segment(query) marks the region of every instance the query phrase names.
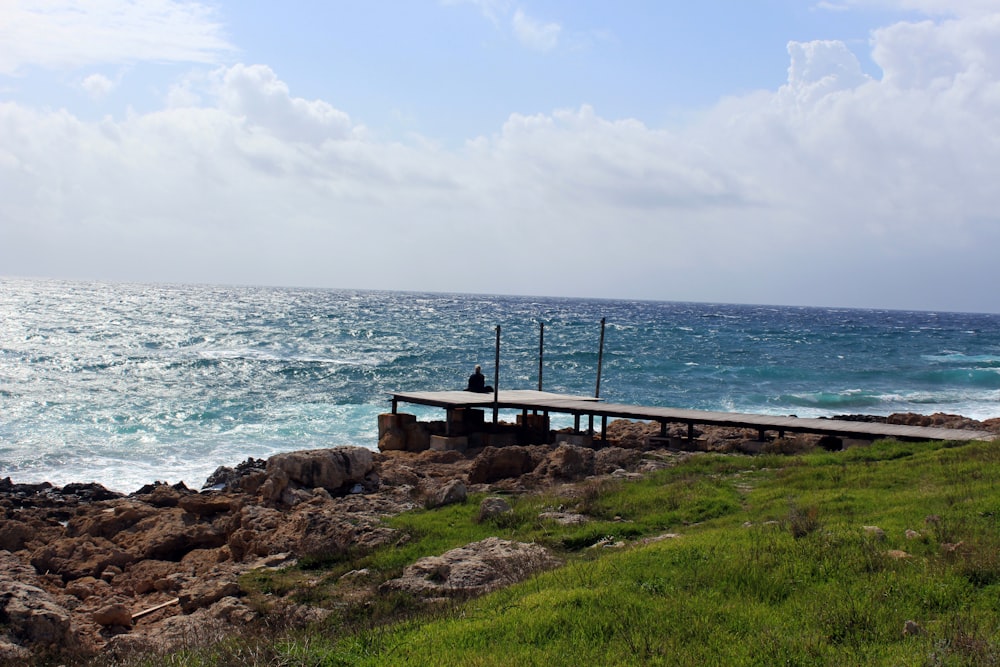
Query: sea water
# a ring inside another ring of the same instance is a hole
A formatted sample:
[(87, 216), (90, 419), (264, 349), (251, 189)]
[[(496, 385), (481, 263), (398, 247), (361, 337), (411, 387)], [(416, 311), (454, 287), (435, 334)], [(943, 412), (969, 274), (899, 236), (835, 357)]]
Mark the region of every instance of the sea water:
[[(540, 351), (544, 390), (592, 396), (599, 390), (601, 398), (618, 403), (815, 417), (849, 413), (950, 412), (980, 419), (1000, 416), (1000, 315), (609, 300), (343, 290), (128, 284), (7, 279), (0, 281), (0, 476), (23, 482), (95, 481), (125, 493), (157, 480), (199, 487), (216, 467), (297, 449), (350, 445), (377, 448), (377, 414), (390, 410), (389, 392), (462, 389), (475, 364), (481, 364), (490, 384), (494, 382), (497, 326), (501, 342), (499, 384), (502, 389), (537, 389)], [(439, 410), (403, 405), (423, 418), (442, 418)]]

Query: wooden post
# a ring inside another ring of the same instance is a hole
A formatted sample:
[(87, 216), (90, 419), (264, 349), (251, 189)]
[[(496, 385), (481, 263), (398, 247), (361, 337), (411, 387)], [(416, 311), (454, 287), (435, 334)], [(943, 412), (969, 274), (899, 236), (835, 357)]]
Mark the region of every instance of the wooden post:
[(600, 388), (602, 368), (603, 352), (605, 333), (605, 326), (606, 318), (602, 318), (601, 323), (601, 327), (599, 351), (598, 362), (596, 387), (595, 390), (595, 398), (600, 398)]
[(501, 328), (498, 324), (496, 327), (495, 362), (494, 392), (493, 407), (493, 424), (496, 425), (498, 421), (498, 403), (499, 381), (500, 357)]

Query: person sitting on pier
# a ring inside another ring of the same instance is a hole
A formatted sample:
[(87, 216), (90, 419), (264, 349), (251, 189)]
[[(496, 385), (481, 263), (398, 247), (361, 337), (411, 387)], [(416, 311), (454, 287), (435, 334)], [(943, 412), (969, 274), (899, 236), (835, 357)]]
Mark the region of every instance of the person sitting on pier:
[(481, 393), (492, 393), (494, 390), (492, 386), (487, 386), (485, 383), (485, 377), (482, 373), (480, 365), (476, 365), (473, 374), (469, 377), (468, 384), (466, 391)]

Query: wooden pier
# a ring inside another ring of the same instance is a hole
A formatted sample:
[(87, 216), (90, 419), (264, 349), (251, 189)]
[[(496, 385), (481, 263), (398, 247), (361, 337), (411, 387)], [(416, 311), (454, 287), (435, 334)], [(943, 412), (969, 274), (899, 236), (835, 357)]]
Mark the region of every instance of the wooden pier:
[(392, 392), (392, 412), (397, 414), (399, 402), (444, 408), (450, 414), (456, 409), (469, 408), (494, 409), (494, 422), (497, 410), (520, 410), (525, 416), (530, 412), (570, 414), (575, 417), (575, 430), (580, 431), (579, 418), (586, 416), (590, 420), (588, 428), (593, 433), (593, 419), (601, 418), (601, 440), (605, 440), (608, 418), (659, 422), (663, 436), (669, 424), (687, 424), (689, 440), (696, 425), (718, 426), (757, 429), (760, 440), (765, 440), (767, 432), (771, 431), (782, 437), (787, 433), (806, 433), (864, 440), (887, 438), (905, 441), (959, 441), (992, 440), (998, 436), (988, 431), (913, 426), (842, 420), (708, 411), (608, 403), (592, 397), (566, 395), (535, 390), (500, 390), (496, 395), (457, 391), (419, 392)]

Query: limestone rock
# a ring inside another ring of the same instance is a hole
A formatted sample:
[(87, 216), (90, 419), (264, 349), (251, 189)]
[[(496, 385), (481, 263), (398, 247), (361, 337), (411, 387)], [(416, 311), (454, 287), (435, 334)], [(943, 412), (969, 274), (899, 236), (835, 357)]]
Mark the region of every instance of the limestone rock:
[(428, 499), (428, 507), (438, 507), (465, 502), (467, 495), (467, 488), (465, 484), (462, 480), (455, 479), (446, 483), (434, 492)]
[(32, 526), (25, 522), (9, 519), (4, 519), (0, 524), (0, 550), (4, 550), (13, 552), (23, 549), (34, 533)]
[(554, 567), (559, 563), (544, 547), (534, 544), (515, 542), (494, 537), (449, 551), (442, 555), (424, 558), (407, 567), (401, 577), (387, 582), (379, 589), (384, 591), (399, 590), (431, 597), (477, 595), (519, 582), (542, 570)]
[(240, 591), (236, 573), (221, 572), (213, 576), (208, 576), (192, 582), (183, 588), (178, 596), (181, 608), (186, 613), (191, 613), (200, 608), (207, 607), (224, 598), (238, 595)]
[(322, 488), (337, 496), (346, 493), (356, 484), (365, 484), (374, 467), (373, 451), (360, 447), (337, 447), (339, 448), (301, 451), (279, 454), (271, 457), (266, 465), (267, 479), (261, 487), (261, 493), (266, 501), (281, 502), (287, 505), (295, 504), (286, 501), (295, 497), (287, 492), (299, 489), (309, 489)]
[(521, 476), (534, 470), (544, 457), (543, 451), (548, 448), (543, 447), (539, 448), (523, 446), (496, 447), (490, 446), (483, 449), (473, 462), (468, 474), (469, 482), (473, 484), (494, 482), (502, 479)]
[(30, 664), (29, 661), (32, 655), (31, 651), (26, 648), (10, 642), (8, 638), (0, 635), (0, 664), (8, 664), (12, 665), (25, 664)]
[(641, 452), (635, 449), (628, 449), (613, 446), (600, 449), (594, 452), (594, 474), (608, 474), (619, 469), (633, 470), (641, 461)]
[[(115, 585), (137, 595), (141, 595), (158, 590), (169, 590), (170, 586), (165, 583), (166, 579), (177, 570), (177, 563), (168, 561), (149, 559), (134, 563), (121, 575), (115, 581)], [(67, 593), (71, 590), (67, 585)]]
[(0, 618), (4, 619), (7, 630), (18, 643), (48, 646), (72, 647), (78, 644), (78, 639), (74, 632), (69, 611), (58, 604), (50, 594), (37, 586), (4, 578), (0, 580)]
[(183, 482), (173, 485), (169, 485), (162, 482), (157, 482), (153, 484), (145, 486), (131, 496), (133, 498), (155, 507), (176, 507), (181, 496), (190, 492)]
[(84, 601), (93, 596), (106, 596), (111, 593), (112, 587), (107, 581), (88, 576), (72, 581), (66, 585), (65, 589), (66, 593), (73, 596), (82, 601)]
[(593, 474), (595, 454), (592, 449), (566, 444), (561, 444), (547, 456), (544, 464), (540, 471), (544, 476), (551, 479), (568, 480), (576, 479)]
[(116, 537), (117, 544), (124, 548), (135, 559), (151, 559), (177, 561), (190, 551), (200, 548), (216, 548), (226, 544), (226, 536), (221, 529), (205, 521), (199, 521), (179, 507), (164, 508), (155, 514), (140, 521), (128, 531)]
[(144, 502), (129, 499), (118, 502), (97, 512), (84, 513), (71, 519), (67, 526), (67, 535), (71, 537), (88, 536), (98, 538), (111, 539), (121, 532), (130, 528), (143, 519), (157, 514), (158, 509)]
[(103, 606), (92, 615), (92, 620), (101, 626), (110, 627), (116, 626), (128, 628), (132, 627), (132, 614), (130, 609), (122, 602), (115, 602)]
[(233, 629), (226, 622), (213, 616), (208, 608), (200, 608), (189, 614), (182, 614), (169, 617), (150, 629), (149, 633), (140, 646), (145, 649), (154, 648), (162, 652), (174, 651), (182, 648), (215, 643), (223, 640)]
[(186, 512), (200, 516), (208, 516), (231, 511), (234, 503), (238, 504), (238, 500), (227, 494), (206, 492), (185, 496), (179, 499), (179, 506)]
[(256, 488), (250, 490), (246, 487), (253, 484), (248, 481), (258, 476), (262, 478), (266, 467), (266, 461), (262, 459), (256, 459), (250, 457), (235, 467), (220, 466), (208, 477), (201, 489), (213, 489), (225, 491), (242, 491), (250, 493), (256, 492)]
[(211, 607), (209, 611), (213, 617), (224, 621), (232, 625), (245, 625), (252, 622), (258, 618), (258, 614), (236, 597), (232, 596), (222, 598)]
[(56, 574), (66, 582), (86, 576), (99, 578), (107, 567), (113, 565), (120, 567), (136, 559), (136, 558), (106, 539), (83, 536), (63, 538), (38, 549), (32, 553), (31, 562), (36, 571)]
[(495, 496), (484, 498), (480, 505), (479, 511), (477, 515), (477, 521), (481, 522), (511, 512), (512, 508), (505, 498)]
[(550, 511), (538, 514), (538, 518), (544, 520), (552, 521), (560, 525), (581, 525), (587, 522), (588, 518), (582, 514), (567, 512)]

